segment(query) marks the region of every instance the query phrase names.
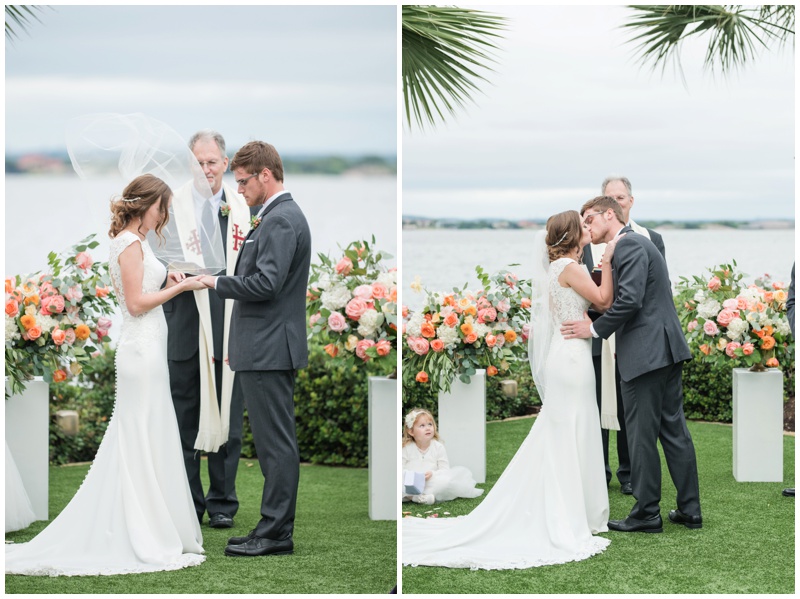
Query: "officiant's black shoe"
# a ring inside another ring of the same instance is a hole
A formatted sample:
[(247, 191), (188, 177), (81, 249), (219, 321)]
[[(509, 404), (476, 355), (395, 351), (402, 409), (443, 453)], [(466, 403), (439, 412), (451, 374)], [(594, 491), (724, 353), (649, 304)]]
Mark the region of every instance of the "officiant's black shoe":
[(626, 482), (628, 483), (622, 483), (621, 485), (620, 492), (624, 495), (631, 495), (633, 494), (631, 482)]
[(608, 522), (608, 529), (623, 532), (636, 532), (659, 533), (663, 532), (663, 525), (661, 515), (655, 517), (647, 520), (641, 520), (628, 517), (623, 520), (612, 520)]
[(702, 528), (702, 516), (696, 515), (692, 516), (684, 514), (679, 510), (670, 510), (668, 517), (672, 523), (685, 525), (687, 528), (696, 529)]
[(255, 537), (241, 544), (229, 545), (225, 548), (225, 555), (236, 557), (249, 557), (275, 555), (287, 555), (293, 553), (293, 541), (291, 537), (283, 540), (275, 540), (259, 537)]
[(221, 513), (217, 513), (210, 516), (209, 521), (209, 526), (213, 528), (231, 528), (234, 526), (234, 522), (233, 518)]
[(794, 497), (795, 495), (795, 489), (793, 488), (787, 488), (783, 489), (782, 494), (784, 496), (790, 497)]
[(228, 545), (240, 545), (250, 540), (255, 538), (256, 529), (252, 529), (246, 536), (232, 537), (228, 539)]

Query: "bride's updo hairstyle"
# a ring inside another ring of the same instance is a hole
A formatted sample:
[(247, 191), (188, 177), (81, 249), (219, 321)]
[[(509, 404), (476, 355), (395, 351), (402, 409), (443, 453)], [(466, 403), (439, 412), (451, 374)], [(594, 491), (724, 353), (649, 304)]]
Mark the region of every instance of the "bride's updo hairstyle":
[(582, 236), (582, 227), (581, 218), (578, 212), (574, 210), (570, 210), (553, 215), (549, 218), (546, 224), (546, 233), (545, 242), (547, 246), (549, 261), (552, 262), (560, 258), (564, 257), (575, 248), (579, 246)]
[(160, 179), (150, 174), (146, 174), (135, 178), (126, 186), (121, 197), (112, 198), (110, 209), (111, 213), (111, 223), (109, 231), (109, 237), (113, 238), (117, 235), (132, 222), (140, 222), (146, 212), (154, 203), (159, 202), (159, 209), (161, 218), (155, 230), (160, 239), (164, 239), (161, 232), (169, 219), (169, 202), (172, 192), (168, 185)]

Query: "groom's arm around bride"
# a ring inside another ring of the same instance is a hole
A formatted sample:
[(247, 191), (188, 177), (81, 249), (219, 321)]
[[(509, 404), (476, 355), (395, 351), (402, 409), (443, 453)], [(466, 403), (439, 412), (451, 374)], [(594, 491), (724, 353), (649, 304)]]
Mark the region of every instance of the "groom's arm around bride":
[(307, 367), (308, 353), (306, 337), (305, 303), (311, 254), (311, 235), (305, 217), (283, 184), (283, 166), (275, 147), (257, 140), (243, 146), (233, 158), (231, 165), (240, 192), (250, 206), (261, 206), (241, 249), (233, 276), (206, 277), (205, 282), (223, 298), (236, 300), (232, 313), (229, 355), (230, 366), (241, 382), (258, 458), (265, 480), (261, 510), (262, 518), (248, 536), (230, 538), (225, 554), (235, 556), (252, 556), (293, 552), (292, 538), (299, 473), (299, 456), (295, 428), (293, 393), (296, 369)]

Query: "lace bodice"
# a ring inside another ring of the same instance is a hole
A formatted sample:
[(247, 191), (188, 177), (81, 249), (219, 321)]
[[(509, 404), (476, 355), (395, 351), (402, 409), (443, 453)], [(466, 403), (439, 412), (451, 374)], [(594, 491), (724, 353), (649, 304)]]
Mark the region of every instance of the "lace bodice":
[(140, 240), (138, 236), (128, 231), (123, 231), (110, 241), (109, 270), (112, 282), (124, 320), (123, 324), (132, 321), (145, 321), (157, 314), (163, 319), (163, 312), (160, 306), (136, 317), (131, 316), (127, 309), (119, 262), (119, 256), (131, 243), (140, 242), (142, 247), (144, 272), (143, 271), (142, 289), (143, 293), (153, 293), (158, 291), (161, 287), (166, 275), (166, 269), (162, 263), (158, 261), (151, 249), (147, 240)]
[(551, 263), (548, 272), (548, 280), (551, 305), (551, 314), (554, 324), (558, 325), (566, 320), (582, 320), (584, 313), (591, 303), (569, 287), (562, 287), (559, 283), (558, 278), (569, 263), (574, 262), (571, 258), (559, 258)]

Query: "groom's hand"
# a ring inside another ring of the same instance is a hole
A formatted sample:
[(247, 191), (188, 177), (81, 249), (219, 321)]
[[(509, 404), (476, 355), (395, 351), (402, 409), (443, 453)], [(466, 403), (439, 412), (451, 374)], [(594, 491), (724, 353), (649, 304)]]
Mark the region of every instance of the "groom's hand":
[(583, 320), (568, 321), (564, 321), (561, 326), (560, 331), (565, 339), (586, 338), (592, 338), (591, 327), (592, 322), (587, 313), (585, 311)]
[(207, 287), (205, 288), (214, 289), (215, 287), (216, 277), (208, 275), (202, 275), (200, 278), (201, 282)]

